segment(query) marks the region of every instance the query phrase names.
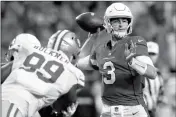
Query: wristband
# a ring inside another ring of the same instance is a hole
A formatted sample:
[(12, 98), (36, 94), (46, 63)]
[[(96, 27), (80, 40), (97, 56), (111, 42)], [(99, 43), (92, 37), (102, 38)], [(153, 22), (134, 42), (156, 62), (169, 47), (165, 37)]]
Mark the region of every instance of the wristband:
[(128, 62), (129, 66), (133, 68), (135, 70), (141, 75), (144, 75), (147, 69), (147, 64), (144, 63), (137, 60), (138, 59), (132, 58), (131, 61)]

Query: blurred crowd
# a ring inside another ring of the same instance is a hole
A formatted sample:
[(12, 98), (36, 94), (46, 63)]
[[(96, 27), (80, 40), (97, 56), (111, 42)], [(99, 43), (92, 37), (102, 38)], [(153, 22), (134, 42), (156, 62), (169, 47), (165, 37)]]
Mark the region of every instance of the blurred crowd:
[[(25, 32), (33, 34), (40, 40), (41, 44), (46, 45), (49, 37), (59, 29), (68, 29), (76, 33), (83, 44), (86, 38), (87, 38), (88, 32), (83, 31), (75, 22), (75, 17), (84, 12), (95, 12), (99, 16), (103, 18), (104, 13), (106, 9), (113, 1), (49, 1), (51, 2), (43, 1), (21, 1), (19, 2), (1, 1), (1, 62), (5, 62), (5, 53), (7, 52), (8, 46), (12, 39), (18, 34)], [(153, 41), (159, 44), (159, 58), (157, 62), (157, 67), (161, 70), (165, 83), (165, 90), (174, 91), (170, 93), (165, 95), (169, 96), (173, 99), (167, 99), (173, 101), (168, 104), (172, 103), (174, 108), (176, 107), (175, 100), (176, 96), (170, 96), (171, 93), (175, 92), (174, 84), (175, 80), (176, 62), (176, 39), (175, 35), (176, 31), (176, 2), (167, 2), (163, 1), (157, 2), (135, 2), (124, 2), (131, 10), (133, 14), (134, 18), (133, 27), (133, 31), (132, 35), (138, 35), (144, 37), (148, 41)], [(90, 111), (94, 111), (91, 106), (94, 106), (97, 113), (94, 115), (89, 115), (92, 113), (80, 115), (80, 117), (95, 117), (99, 115), (100, 109), (99, 96), (101, 92), (100, 79), (100, 75), (96, 72), (90, 73), (86, 72), (87, 80), (88, 78), (87, 84), (88, 88), (86, 88), (80, 96), (82, 99), (80, 97), (80, 103), (83, 105), (90, 105)], [(87, 108), (82, 108), (82, 110), (78, 108), (78, 111), (82, 112), (87, 111)], [(84, 95), (84, 91), (89, 92)], [(85, 98), (86, 95), (89, 98)]]

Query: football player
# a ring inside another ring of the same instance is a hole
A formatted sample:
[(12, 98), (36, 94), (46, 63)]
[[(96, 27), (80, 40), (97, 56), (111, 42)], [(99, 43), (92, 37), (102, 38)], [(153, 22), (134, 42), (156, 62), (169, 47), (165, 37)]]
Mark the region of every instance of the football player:
[[(81, 46), (79, 39), (77, 39), (76, 34), (68, 30), (59, 30), (50, 37), (48, 42), (47, 47), (53, 49), (57, 51), (60, 50), (61, 47), (64, 52), (67, 50), (68, 54), (72, 54), (74, 55), (70, 55), (70, 59), (72, 60), (72, 64), (74, 64), (79, 53), (78, 53), (80, 49), (81, 48), (77, 48)], [(46, 116), (51, 116), (52, 113), (52, 116), (61, 117), (61, 116), (68, 117), (69, 117), (74, 114), (78, 105), (78, 103), (75, 98), (76, 93), (76, 91), (74, 95), (74, 91), (75, 89), (71, 89), (66, 95), (63, 95), (63, 97), (57, 99), (52, 105), (45, 108), (40, 111), (41, 115)], [(68, 108), (66, 110), (62, 110), (66, 105), (71, 105), (66, 107)], [(59, 41), (60, 43), (61, 40), (63, 43), (64, 44), (60, 45)], [(69, 96), (73, 99), (68, 99), (70, 98), (67, 96)], [(61, 98), (65, 98), (66, 99), (61, 99)], [(48, 112), (46, 111), (44, 110), (48, 110)], [(71, 90), (73, 91), (71, 92), (70, 92)], [(53, 112), (50, 112), (51, 111)]]
[[(163, 86), (163, 78), (158, 68), (157, 70), (157, 76), (154, 80), (148, 79), (150, 78), (145, 78), (145, 83), (144, 94), (144, 98), (146, 102), (148, 110), (149, 110), (150, 117), (155, 117), (155, 112), (159, 101), (161, 101), (162, 103), (163, 89), (164, 91)], [(154, 64), (155, 65), (156, 65), (159, 55), (159, 45), (157, 43), (150, 41), (151, 42), (147, 42), (147, 44), (149, 56), (153, 62)]]
[[(5, 63), (2, 63), (1, 66), (1, 84), (5, 81), (10, 74), (12, 70), (13, 60), (14, 60), (14, 56), (11, 56), (13, 51), (8, 51), (8, 53), (6, 55), (6, 60), (9, 62)], [(13, 104), (11, 105), (10, 103), (6, 103), (6, 101), (1, 101), (3, 102), (2, 107), (3, 105), (3, 112), (6, 112), (1, 114), (3, 115), (1, 116), (5, 116), (4, 115), (7, 111), (7, 109), (9, 109), (8, 116), (14, 116), (12, 115), (17, 116), (21, 116), (21, 113), (17, 107)], [(36, 37), (30, 34), (26, 34), (27, 37), (32, 38), (31, 43), (33, 44), (40, 45), (40, 43)], [(33, 117), (40, 117), (39, 113), (37, 113), (39, 112), (35, 113)], [(14, 42), (16, 40), (14, 39), (9, 46), (9, 50), (10, 48)], [(16, 112), (14, 113), (11, 114), (12, 109), (14, 111)], [(9, 107), (9, 106), (11, 106), (10, 110)]]
[[(102, 81), (104, 90), (102, 96), (103, 106), (101, 116), (102, 117), (149, 117), (148, 113), (143, 97), (144, 78), (147, 77), (150, 79), (155, 79), (157, 75), (156, 70), (154, 66), (152, 61), (148, 55), (146, 40), (139, 36), (128, 36), (132, 31), (133, 16), (129, 8), (125, 5), (121, 3), (112, 3), (106, 10), (104, 16), (104, 25), (106, 29), (100, 33), (100, 29), (98, 29), (97, 33), (91, 35), (83, 46), (81, 50), (80, 56), (82, 56), (78, 59), (77, 66), (78, 68), (86, 70), (98, 70), (102, 75)], [(101, 43), (97, 46), (93, 44), (101, 40), (104, 36), (107, 42)]]
[[(78, 88), (84, 86), (84, 75), (81, 71), (71, 64), (70, 60), (75, 53), (79, 52), (79, 48), (74, 53), (70, 53), (64, 46), (72, 48), (67, 41), (60, 40), (59, 45), (61, 50), (57, 51), (49, 48), (41, 47), (40, 43), (36, 37), (32, 35), (28, 34), (20, 34), (13, 40), (9, 47), (8, 58), (13, 60), (13, 64), (9, 64), (12, 66), (10, 75), (7, 78), (2, 85), (2, 104), (3, 108), (2, 113), (2, 117), (14, 116), (21, 117), (32, 117), (40, 109), (48, 105), (51, 105), (57, 98), (66, 93), (74, 86)], [(61, 51), (62, 49), (63, 47), (63, 51)], [(71, 40), (74, 41), (76, 40)]]

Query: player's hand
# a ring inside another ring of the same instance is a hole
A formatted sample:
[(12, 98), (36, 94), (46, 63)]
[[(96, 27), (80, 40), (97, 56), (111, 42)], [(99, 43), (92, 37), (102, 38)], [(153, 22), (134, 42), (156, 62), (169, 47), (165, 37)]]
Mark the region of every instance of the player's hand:
[(101, 29), (100, 31), (100, 28), (98, 28), (96, 33), (93, 33), (93, 34), (89, 32), (88, 37), (88, 39), (97, 40), (98, 36), (99, 37)]
[(77, 108), (78, 104), (78, 102), (74, 102), (76, 103), (72, 103), (72, 105), (68, 107), (67, 106), (67, 111), (62, 111), (62, 112), (64, 115), (64, 117), (71, 117), (75, 112)]
[(132, 39), (130, 44), (127, 44), (126, 42), (125, 47), (125, 52), (124, 52), (126, 59), (128, 62), (131, 61), (132, 58), (136, 56), (136, 45), (137, 44), (133, 43)]

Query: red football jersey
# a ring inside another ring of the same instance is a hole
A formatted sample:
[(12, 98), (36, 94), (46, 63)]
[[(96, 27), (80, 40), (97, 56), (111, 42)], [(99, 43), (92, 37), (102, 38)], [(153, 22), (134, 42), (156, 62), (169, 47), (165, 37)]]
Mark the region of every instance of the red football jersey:
[(104, 89), (102, 98), (104, 102), (110, 105), (131, 105), (144, 104), (143, 95), (143, 91), (144, 78), (131, 68), (129, 66), (127, 63), (126, 58), (124, 53), (125, 49), (125, 44), (127, 43), (130, 47), (131, 41), (134, 43), (135, 47), (135, 51), (137, 56), (144, 55), (148, 55), (147, 47), (146, 42), (142, 37), (138, 36), (130, 36), (118, 41), (114, 47), (111, 47), (111, 41), (108, 41), (107, 43), (99, 45), (92, 53), (91, 60), (95, 61), (93, 65), (94, 67), (95, 63), (99, 70), (102, 74), (102, 78), (104, 85)]

